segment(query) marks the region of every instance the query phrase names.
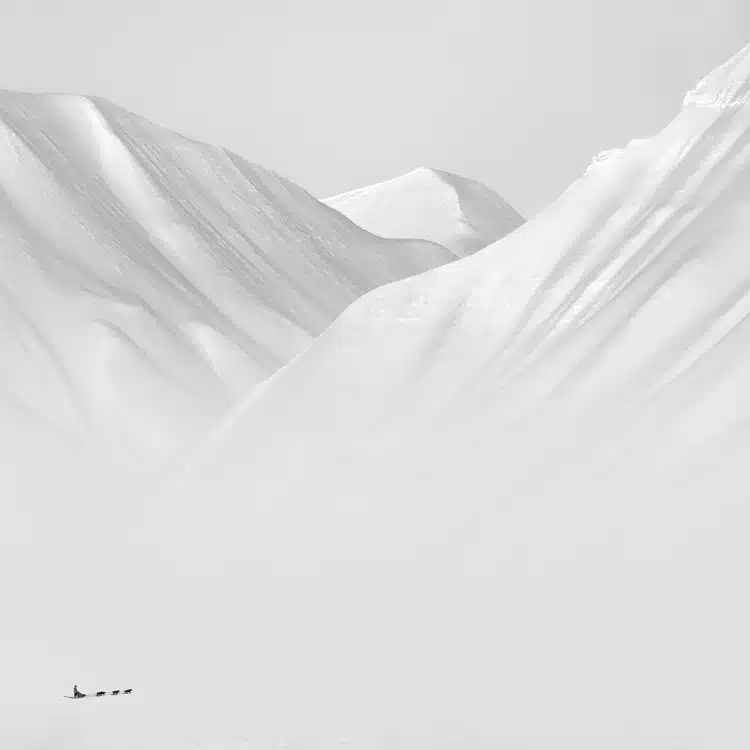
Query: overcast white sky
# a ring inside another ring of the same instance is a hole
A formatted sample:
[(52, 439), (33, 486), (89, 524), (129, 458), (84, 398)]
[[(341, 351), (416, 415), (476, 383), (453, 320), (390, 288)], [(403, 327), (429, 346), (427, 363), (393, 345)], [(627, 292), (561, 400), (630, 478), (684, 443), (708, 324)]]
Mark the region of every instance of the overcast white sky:
[(630, 138), (653, 133), (675, 114), (687, 88), (750, 40), (750, 3), (746, 0), (565, 0), (246, 0), (0, 0), (0, 89), (86, 93), (102, 96), (187, 135), (225, 146), (288, 176), (321, 197), (394, 176), (420, 165), (436, 166), (486, 181), (527, 215), (541, 208), (581, 172), (597, 151), (626, 143)]

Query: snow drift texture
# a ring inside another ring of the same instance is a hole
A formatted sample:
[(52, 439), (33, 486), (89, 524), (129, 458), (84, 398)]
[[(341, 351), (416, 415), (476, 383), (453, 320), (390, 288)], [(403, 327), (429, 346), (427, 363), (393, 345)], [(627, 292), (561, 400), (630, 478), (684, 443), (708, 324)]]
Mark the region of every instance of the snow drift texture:
[(199, 433), (237, 399), (304, 348), (356, 297), (378, 285), (439, 265), (453, 257), (446, 249), (425, 241), (391, 242), (368, 234), (290, 182), (223, 149), (188, 140), (100, 99), (1, 93), (0, 104), (0, 354), (3, 364), (0, 387), (5, 398), (30, 409), (74, 436), (108, 442), (115, 453), (137, 460), (167, 455)]
[(324, 200), (327, 204), (335, 208), (369, 231), (385, 237), (413, 237), (430, 239), (449, 249), (460, 257), (476, 251), (503, 237), (523, 223), (523, 217), (494, 191), (479, 182), (435, 169), (420, 168), (400, 177), (347, 192)]
[[(750, 692), (746, 462), (747, 421), (750, 153), (750, 47), (709, 76), (688, 96), (681, 114), (657, 136), (602, 156), (555, 204), (507, 238), (463, 260), (369, 293), (353, 306), (302, 355), (265, 382), (206, 449), (198, 466), (169, 497), (136, 495), (113, 503), (114, 491), (12, 504), (11, 522), (1, 526), (3, 569), (16, 571), (4, 587), (3, 641), (10, 644), (4, 666), (0, 739), (9, 747), (182, 749), (254, 746), (415, 750), (521, 747), (534, 750), (746, 748), (750, 742), (746, 713)], [(54, 679), (61, 695), (70, 685), (133, 685), (133, 701), (84, 705), (49, 697)], [(84, 562), (72, 577), (50, 565), (71, 551)]]

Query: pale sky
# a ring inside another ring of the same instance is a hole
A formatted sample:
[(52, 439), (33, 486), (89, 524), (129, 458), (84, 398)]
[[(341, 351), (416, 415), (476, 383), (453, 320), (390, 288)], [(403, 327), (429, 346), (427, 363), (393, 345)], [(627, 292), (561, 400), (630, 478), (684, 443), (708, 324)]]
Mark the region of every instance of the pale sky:
[(750, 41), (750, 2), (743, 0), (304, 0), (0, 0), (0, 89), (97, 94), (188, 136), (224, 146), (287, 176), (321, 197), (398, 175), (422, 164), (452, 171), (487, 182), (526, 215), (535, 213), (579, 175), (596, 152), (655, 132), (678, 112), (683, 95), (699, 78)]

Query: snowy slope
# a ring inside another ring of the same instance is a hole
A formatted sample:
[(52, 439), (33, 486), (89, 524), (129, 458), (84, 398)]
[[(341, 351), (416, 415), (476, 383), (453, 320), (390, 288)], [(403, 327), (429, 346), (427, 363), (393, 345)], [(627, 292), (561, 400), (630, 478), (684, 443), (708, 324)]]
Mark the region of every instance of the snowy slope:
[(288, 181), (225, 150), (185, 139), (107, 102), (75, 96), (0, 93), (0, 391), (75, 435), (102, 440), (125, 457), (167, 455), (201, 432), (248, 390), (307, 346), (343, 308), (368, 289), (449, 261), (453, 256), (444, 249), (428, 242), (392, 242), (371, 236)]
[(523, 223), (524, 218), (494, 191), (479, 182), (439, 170), (422, 167), (397, 178), (351, 191), (326, 199), (324, 202), (348, 216), (352, 221), (377, 235), (394, 238), (409, 237), (429, 239), (448, 248), (461, 257), (468, 255), (508, 234)]
[[(209, 666), (262, 705), (263, 716), (293, 715), (278, 730), (291, 744), (332, 746), (345, 730), (354, 747), (520, 747), (538, 749), (747, 747), (750, 738), (744, 706), (750, 695), (750, 605), (743, 593), (750, 583), (748, 484), (750, 340), (750, 46), (697, 85), (677, 118), (656, 136), (602, 156), (554, 205), (512, 235), (462, 261), (374, 291), (354, 304), (306, 353), (267, 382), (216, 443), (213, 455), (179, 500), (187, 526), (198, 525), (208, 488), (222, 497), (210, 531), (224, 570), (241, 570), (250, 598), (229, 604), (230, 618), (255, 645)], [(261, 683), (274, 687), (258, 698)]]
[(349, 402), (381, 404), (387, 400), (399, 413), (406, 403), (420, 423), (431, 410), (473, 410), (495, 426), (540, 406), (573, 411), (576, 417), (600, 414), (601, 408), (650, 412), (652, 404), (667, 405), (685, 391), (677, 408), (684, 433), (694, 430), (697, 441), (744, 423), (750, 405), (744, 396), (745, 332), (750, 305), (750, 259), (743, 244), (750, 226), (748, 164), (750, 149), (750, 111), (745, 73), (750, 55), (744, 52), (710, 75), (686, 99), (682, 113), (657, 136), (596, 157), (590, 169), (541, 215), (498, 243), (454, 264), (376, 290), (356, 302), (295, 365), (282, 372), (258, 400), (262, 412), (278, 395), (291, 411), (325, 412), (328, 425), (333, 408), (349, 423), (362, 419)]

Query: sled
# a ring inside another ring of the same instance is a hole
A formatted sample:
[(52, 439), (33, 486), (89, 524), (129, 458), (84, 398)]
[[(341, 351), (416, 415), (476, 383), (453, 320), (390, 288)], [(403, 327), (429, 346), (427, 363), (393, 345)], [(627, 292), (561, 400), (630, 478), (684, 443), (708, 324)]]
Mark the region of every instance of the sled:
[(87, 694), (83, 694), (76, 696), (72, 696), (64, 695), (63, 698), (77, 700), (88, 698), (96, 698), (108, 696), (125, 695), (131, 695), (134, 689), (126, 689), (124, 690), (104, 691), (100, 691), (96, 693)]

